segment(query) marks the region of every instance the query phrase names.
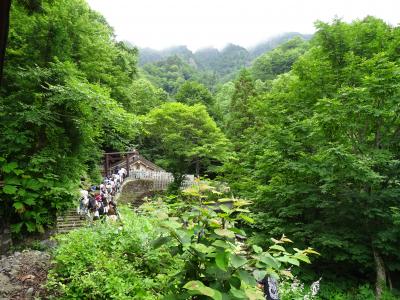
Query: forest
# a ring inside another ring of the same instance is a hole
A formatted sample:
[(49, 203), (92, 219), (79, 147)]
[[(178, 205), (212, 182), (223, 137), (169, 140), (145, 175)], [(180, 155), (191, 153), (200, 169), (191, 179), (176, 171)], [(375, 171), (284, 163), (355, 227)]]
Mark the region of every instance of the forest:
[[(14, 0), (12, 4), (4, 70), (0, 93), (0, 233), (10, 227), (14, 243), (44, 234), (53, 227), (59, 214), (75, 205), (83, 178), (90, 183), (100, 182), (103, 153), (139, 149), (141, 154), (174, 175), (174, 181), (166, 192), (156, 195), (136, 210), (121, 206), (125, 224), (99, 224), (56, 237), (58, 245), (52, 252), (54, 264), (47, 276), (45, 299), (263, 299), (259, 283), (268, 275), (280, 280), (280, 299), (333, 299), (337, 300), (400, 299), (400, 28), (372, 16), (350, 22), (334, 19), (327, 23), (316, 20), (314, 36), (291, 33), (250, 50), (231, 44), (221, 51), (211, 48), (192, 52), (183, 46), (161, 51), (136, 48), (131, 43), (116, 40), (114, 31), (102, 15), (90, 9), (85, 0)], [(185, 174), (194, 174), (200, 178), (199, 185), (183, 191), (179, 188)], [(220, 205), (216, 211), (209, 203), (224, 203), (227, 198), (233, 206)], [(317, 294), (309, 287), (314, 281), (320, 286)], [(236, 235), (246, 238), (241, 242), (236, 241)]]

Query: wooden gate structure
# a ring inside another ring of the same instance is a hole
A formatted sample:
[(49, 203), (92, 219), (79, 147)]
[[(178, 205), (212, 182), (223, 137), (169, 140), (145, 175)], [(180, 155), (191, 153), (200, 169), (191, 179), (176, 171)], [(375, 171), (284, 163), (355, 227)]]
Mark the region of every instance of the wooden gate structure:
[[(138, 150), (131, 150), (133, 151), (121, 152), (110, 152), (104, 154), (104, 166), (103, 175), (108, 176), (114, 173), (121, 168), (125, 168), (127, 171), (127, 177), (126, 181), (147, 181), (152, 182), (151, 189), (153, 191), (159, 191), (167, 189), (168, 186), (174, 179), (173, 175), (156, 165), (139, 154)], [(186, 188), (194, 184), (195, 180), (194, 175), (186, 175), (182, 183), (182, 188)]]
[(138, 150), (131, 150), (133, 151), (121, 152), (112, 152), (104, 153), (104, 165), (103, 176), (109, 176), (119, 168), (124, 168), (128, 171), (128, 177), (132, 171), (160, 172), (166, 172), (162, 168), (156, 165), (139, 154)]
[[(104, 167), (103, 174), (104, 176), (108, 176), (112, 174), (113, 169), (116, 163), (121, 162), (123, 162), (124, 166), (123, 166), (127, 171), (129, 177), (130, 163), (130, 158), (139, 153), (135, 150), (131, 151), (123, 152), (112, 152), (104, 153)], [(117, 164), (121, 166), (121, 163)]]

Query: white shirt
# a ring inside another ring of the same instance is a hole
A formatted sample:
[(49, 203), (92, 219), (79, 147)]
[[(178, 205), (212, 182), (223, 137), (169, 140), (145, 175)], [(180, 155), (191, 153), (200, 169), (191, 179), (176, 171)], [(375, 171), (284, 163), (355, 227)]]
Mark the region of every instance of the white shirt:
[(81, 197), (84, 198), (88, 198), (88, 191), (86, 190), (82, 190), (81, 188), (80, 193)]

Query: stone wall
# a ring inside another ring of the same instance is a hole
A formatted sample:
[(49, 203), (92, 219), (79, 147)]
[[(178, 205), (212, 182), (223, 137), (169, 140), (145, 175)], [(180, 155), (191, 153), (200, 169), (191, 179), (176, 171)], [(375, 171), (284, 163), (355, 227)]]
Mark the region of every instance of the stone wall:
[(145, 195), (149, 194), (153, 191), (154, 181), (152, 180), (140, 179), (138, 180), (133, 180), (127, 181), (123, 184), (122, 189), (118, 198), (118, 202), (121, 203), (132, 203), (134, 202)]

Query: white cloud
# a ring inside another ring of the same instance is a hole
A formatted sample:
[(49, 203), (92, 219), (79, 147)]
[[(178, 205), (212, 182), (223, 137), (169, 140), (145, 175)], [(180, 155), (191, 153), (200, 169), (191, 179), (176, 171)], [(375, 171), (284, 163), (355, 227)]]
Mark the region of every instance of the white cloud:
[(174, 45), (186, 45), (193, 50), (208, 46), (222, 47), (230, 42), (244, 46), (249, 46), (274, 35), (284, 32), (294, 31), (304, 33), (310, 33), (314, 32), (313, 22), (317, 20), (330, 21), (337, 16), (349, 21), (371, 15), (381, 18), (395, 26), (400, 20), (398, 12), (400, 8), (400, 1), (396, 0), (302, 0), (202, 0), (142, 0), (138, 1), (128, 0), (87, 0), (90, 6), (104, 15), (117, 34), (118, 39), (127, 40), (141, 47), (148, 47), (159, 49)]

